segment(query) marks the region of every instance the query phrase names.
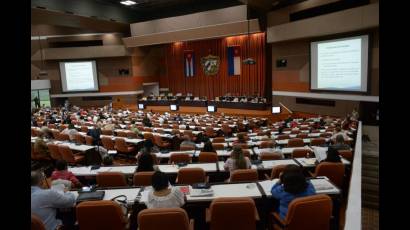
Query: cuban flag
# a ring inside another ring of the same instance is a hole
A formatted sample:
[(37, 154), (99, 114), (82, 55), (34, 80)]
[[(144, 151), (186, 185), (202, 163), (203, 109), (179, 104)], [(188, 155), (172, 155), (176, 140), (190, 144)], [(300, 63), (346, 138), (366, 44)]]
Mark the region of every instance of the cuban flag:
[(184, 68), (185, 76), (188, 77), (193, 77), (195, 74), (195, 63), (194, 52), (191, 50), (186, 50), (188, 51), (184, 51)]
[(228, 74), (229, 76), (240, 75), (241, 73), (241, 63), (240, 50), (240, 46), (232, 46), (227, 48), (228, 66)]

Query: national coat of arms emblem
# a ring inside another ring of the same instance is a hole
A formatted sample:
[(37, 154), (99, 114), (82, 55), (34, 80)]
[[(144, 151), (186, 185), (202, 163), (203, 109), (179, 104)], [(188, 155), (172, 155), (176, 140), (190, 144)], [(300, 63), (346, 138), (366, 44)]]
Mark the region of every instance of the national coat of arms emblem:
[(217, 56), (209, 55), (205, 57), (202, 57), (201, 60), (201, 64), (204, 71), (205, 75), (214, 75), (218, 73), (220, 64), (220, 58)]

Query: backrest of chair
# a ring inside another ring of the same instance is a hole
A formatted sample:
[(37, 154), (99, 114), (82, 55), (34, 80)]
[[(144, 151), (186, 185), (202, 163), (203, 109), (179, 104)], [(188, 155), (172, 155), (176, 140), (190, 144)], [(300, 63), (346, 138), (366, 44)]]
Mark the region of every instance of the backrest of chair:
[(312, 152), (308, 149), (294, 149), (292, 152), (292, 157), (295, 158), (301, 158), (306, 157), (308, 153), (310, 153)]
[(276, 153), (265, 152), (261, 152), (260, 155), (260, 160), (277, 160), (282, 159), (282, 156), (280, 154)]
[(41, 219), (35, 215), (33, 214), (31, 214), (31, 230), (46, 230), (45, 226)]
[(153, 138), (153, 143), (159, 146), (161, 145), (163, 141), (162, 142), (162, 137), (159, 135), (154, 135)]
[(256, 229), (256, 207), (254, 202), (252, 198), (246, 197), (241, 198), (218, 198), (214, 199), (210, 205), (210, 230), (221, 230), (230, 229), (247, 230), (251, 230)]
[(211, 163), (218, 162), (218, 158), (217, 153), (213, 152), (200, 152), (198, 159), (198, 162), (203, 163)]
[(213, 148), (216, 150), (224, 150), (225, 148), (225, 146), (221, 143), (212, 143)]
[(292, 138), (294, 139), (289, 139), (288, 142), (287, 146), (290, 147), (302, 147), (304, 146), (304, 142), (303, 139), (299, 138)]
[(207, 126), (205, 130), (205, 134), (209, 136), (213, 136), (215, 133), (213, 129), (213, 127), (209, 126)]
[(102, 129), (101, 131), (102, 135), (109, 135), (109, 136), (113, 135), (113, 131), (110, 129)]
[(259, 147), (262, 148), (273, 148), (274, 146), (274, 142), (272, 141), (262, 141)]
[(97, 173), (96, 180), (99, 187), (118, 187), (127, 186), (127, 184), (126, 179), (124, 174), (120, 172), (99, 172), (101, 173)]
[(147, 133), (144, 133), (144, 139), (146, 140), (151, 139), (149, 140), (154, 140), (154, 136), (153, 133), (149, 132), (145, 132)]
[(113, 201), (107, 200), (102, 200), (98, 201), (86, 201), (82, 202), (76, 206), (76, 215), (80, 230), (97, 229), (105, 230), (118, 229), (118, 230), (125, 229), (126, 222), (124, 219), (123, 214), (121, 208), (118, 204)]
[(189, 230), (189, 219), (187, 214), (185, 210), (181, 208), (153, 208), (151, 209), (144, 209), (138, 213), (138, 224), (139, 230), (156, 230), (160, 229), (175, 230)]
[(191, 156), (189, 154), (185, 153), (172, 153), (170, 156), (169, 163), (190, 163), (191, 161)]
[(194, 136), (192, 130), (184, 130), (183, 133), (184, 137), (186, 135), (190, 137), (192, 139)]
[(237, 169), (233, 171), (232, 170), (230, 177), (230, 181), (233, 182), (243, 182), (258, 181), (258, 173), (256, 169)]
[(60, 145), (58, 146), (60, 154), (63, 160), (67, 161), (69, 163), (75, 163), (75, 159), (72, 151), (69, 147), (70, 146)]
[(180, 145), (180, 151), (186, 151), (195, 150), (195, 147), (191, 145)]
[(285, 224), (287, 224), (287, 230), (297, 230), (301, 229), (312, 230), (328, 230), (330, 226), (329, 227), (330, 220), (332, 213), (332, 201), (330, 197), (321, 193), (320, 195), (316, 195), (299, 198), (294, 199), (288, 206), (288, 212), (285, 218)]
[(242, 149), (249, 149), (249, 147), (247, 143), (236, 143), (232, 145), (234, 146), (238, 146)]
[(109, 136), (103, 136), (101, 139), (103, 147), (107, 149), (108, 150), (115, 150), (114, 143), (111, 137)]
[(251, 154), (249, 150), (248, 149), (244, 149), (242, 150), (244, 158), (245, 157), (249, 157), (247, 158), (251, 159)]
[(82, 135), (78, 133), (79, 134), (75, 134), (75, 140), (77, 143), (84, 144), (85, 143), (85, 139)]
[(56, 130), (51, 130), (52, 134), (53, 134), (53, 138), (57, 140), (59, 139), (59, 137), (60, 131)]
[(303, 138), (301, 139), (305, 138), (308, 138), (308, 134), (306, 133), (300, 133), (295, 136), (298, 138)]
[(178, 170), (177, 180), (179, 184), (187, 184), (202, 183), (206, 182), (206, 176), (205, 171), (201, 168), (182, 168)]
[(317, 146), (324, 145), (326, 142), (327, 141), (323, 138), (315, 138), (311, 140), (311, 146)]
[(93, 145), (93, 137), (89, 136), (85, 136), (85, 141), (86, 145)]
[(55, 160), (60, 160), (62, 159), (62, 155), (60, 153), (59, 148), (57, 144), (49, 143), (48, 142), (47, 146), (49, 150), (51, 158), (53, 158)]
[(117, 131), (117, 136), (120, 137), (127, 137), (128, 132), (124, 131), (119, 131), (121, 130)]
[(151, 172), (136, 172), (133, 177), (133, 184), (136, 186), (151, 186), (152, 184), (152, 177), (155, 172), (153, 171)]
[(225, 138), (223, 137), (215, 137), (212, 141), (212, 143), (224, 143), (225, 142)]
[(70, 141), (69, 135), (68, 134), (60, 133), (58, 136), (58, 140), (63, 141)]
[(291, 134), (298, 134), (302, 131), (298, 130), (293, 130), (292, 129)]
[(338, 150), (338, 151), (340, 155), (341, 156), (351, 162), (352, 162), (353, 158), (353, 152), (350, 150)]
[(290, 136), (287, 134), (281, 134), (283, 135), (279, 135), (275, 138), (278, 140), (290, 139)]
[(283, 171), (287, 165), (283, 164), (284, 165), (277, 165), (272, 168), (271, 175), (271, 179), (278, 178), (279, 178), (280, 173), (283, 172)]
[(126, 143), (124, 138), (120, 137), (117, 137), (115, 140), (115, 147), (118, 151), (122, 152), (126, 152), (128, 151)]
[(342, 188), (343, 183), (344, 171), (344, 167), (343, 163), (325, 162), (320, 162), (316, 167), (315, 172), (315, 176), (325, 176), (329, 178), (329, 180), (333, 182), (338, 188)]

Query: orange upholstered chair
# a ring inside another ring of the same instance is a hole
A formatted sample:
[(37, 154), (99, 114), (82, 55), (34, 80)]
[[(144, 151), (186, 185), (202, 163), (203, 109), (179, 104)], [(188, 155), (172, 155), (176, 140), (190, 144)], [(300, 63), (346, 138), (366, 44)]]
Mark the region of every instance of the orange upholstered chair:
[(136, 172), (133, 177), (133, 184), (136, 186), (151, 186), (152, 184), (152, 177), (155, 172), (153, 171), (151, 172)]
[(198, 162), (203, 163), (214, 163), (218, 162), (218, 158), (217, 153), (213, 152), (200, 152), (198, 159)]
[(194, 220), (189, 220), (188, 215), (184, 209), (180, 208), (153, 208), (151, 209), (145, 209), (139, 212), (138, 217), (138, 224), (139, 230), (157, 230), (161, 229), (174, 230), (194, 230)]
[(212, 143), (225, 143), (225, 137), (215, 137), (212, 141)]
[(53, 138), (57, 140), (59, 140), (59, 136), (60, 132), (59, 130), (51, 130), (52, 134), (53, 134)]
[(207, 126), (205, 130), (205, 135), (211, 138), (215, 137), (216, 135), (215, 130), (214, 132), (213, 127)]
[(83, 144), (85, 144), (85, 139), (82, 135), (78, 133), (79, 134), (75, 134), (74, 138), (76, 143)]
[(105, 149), (110, 150), (115, 150), (115, 147), (114, 142), (110, 136), (102, 136), (101, 139), (102, 144)]
[(135, 149), (133, 146), (128, 146), (126, 143), (124, 138), (118, 137), (115, 140), (115, 148), (118, 152), (126, 154), (130, 154), (134, 153)]
[(40, 218), (33, 214), (31, 214), (31, 230), (46, 230), (44, 223), (42, 222)]
[(353, 152), (350, 150), (338, 150), (338, 151), (340, 155), (341, 156), (347, 160), (351, 162), (353, 161)]
[(206, 220), (210, 225), (210, 230), (224, 230), (228, 229), (243, 230), (256, 230), (256, 222), (260, 219), (255, 205), (254, 200), (248, 197), (242, 197), (240, 198), (218, 198), (214, 199), (210, 205), (210, 208), (206, 210)]
[(76, 206), (76, 215), (79, 227), (80, 230), (98, 229), (99, 230), (110, 230), (114, 229), (119, 230), (124, 230), (126, 227), (127, 221), (124, 217), (121, 207), (113, 201), (109, 200), (101, 200), (99, 201), (86, 201), (82, 202)]
[(261, 152), (259, 156), (260, 160), (264, 161), (265, 160), (278, 160), (282, 159), (282, 155), (277, 153), (265, 152)]
[(326, 142), (325, 138), (314, 138), (313, 140), (312, 138), (310, 145), (313, 146), (317, 146), (324, 145)]
[(279, 178), (280, 173), (283, 172), (283, 171), (287, 165), (278, 165), (276, 166), (275, 166), (272, 168), (271, 175), (269, 179), (272, 179), (270, 180), (277, 178)]
[(163, 141), (162, 137), (158, 135), (154, 135), (153, 138), (154, 138), (153, 140), (154, 144), (155, 144), (160, 148), (167, 148), (171, 146), (171, 143), (164, 141)]
[(278, 135), (276, 139), (277, 140), (291, 139), (289, 138), (291, 137), (287, 134), (281, 134), (283, 135)]
[(119, 172), (99, 172), (101, 173), (97, 173), (96, 178), (97, 183), (99, 187), (117, 187), (128, 186), (126, 180), (125, 176), (123, 173)]
[(332, 213), (332, 201), (330, 197), (321, 193), (320, 195), (316, 195), (298, 198), (294, 199), (288, 206), (288, 212), (284, 220), (282, 220), (277, 212), (272, 212), (270, 220), (272, 221), (273, 229), (278, 230), (278, 229), (289, 230), (298, 230), (302, 229), (307, 230), (328, 230), (330, 227), (330, 221)]
[(275, 144), (274, 145), (274, 141), (262, 141), (259, 147), (262, 148), (273, 148)]
[(195, 147), (191, 145), (180, 145), (180, 151), (188, 151), (195, 150)]
[(237, 169), (233, 171), (232, 170), (230, 177), (230, 182), (243, 182), (258, 181), (258, 173), (256, 169)]
[(93, 138), (90, 136), (85, 136), (85, 144), (88, 145), (93, 145)]
[(216, 150), (224, 150), (225, 148), (224, 144), (222, 143), (212, 143), (212, 145), (215, 151)]
[(113, 131), (110, 129), (102, 129), (101, 131), (102, 135), (106, 135), (111, 136), (113, 135)]
[(299, 138), (292, 138), (294, 139), (289, 139), (288, 142), (287, 147), (302, 147), (304, 146), (304, 142), (303, 139)]
[(205, 171), (201, 168), (183, 168), (179, 169), (176, 181), (179, 184), (187, 184), (202, 183), (206, 182), (206, 175)]
[(154, 140), (154, 136), (153, 133), (149, 132), (147, 132), (143, 134), (145, 140), (151, 139), (149, 140)]
[(333, 182), (338, 188), (342, 188), (345, 169), (343, 163), (326, 162), (322, 162), (317, 165), (314, 174), (311, 176), (315, 177), (320, 176), (325, 176), (329, 178), (329, 180)]
[(299, 133), (299, 135), (298, 133), (296, 137), (299, 138), (303, 138), (301, 139), (305, 138), (308, 138), (308, 134), (306, 133)]
[(117, 131), (117, 136), (120, 137), (127, 137), (128, 136), (128, 132), (120, 130)]
[(169, 162), (170, 164), (173, 163), (190, 163), (192, 162), (192, 158), (189, 154), (185, 153), (172, 153), (170, 156)]
[(78, 164), (83, 163), (84, 159), (85, 161), (85, 156), (83, 155), (75, 154), (75, 156), (69, 146), (61, 145), (59, 145), (58, 148), (59, 148), (59, 152), (63, 160), (70, 164)]
[(68, 134), (60, 133), (58, 136), (58, 140), (63, 141), (70, 141), (69, 135)]
[(48, 147), (51, 158), (55, 160), (62, 160), (62, 157), (59, 151), (59, 148), (57, 144), (49, 143), (48, 142), (47, 147)]
[(292, 157), (295, 158), (302, 158), (306, 157), (308, 153), (311, 154), (313, 153), (308, 149), (294, 149), (292, 152)]

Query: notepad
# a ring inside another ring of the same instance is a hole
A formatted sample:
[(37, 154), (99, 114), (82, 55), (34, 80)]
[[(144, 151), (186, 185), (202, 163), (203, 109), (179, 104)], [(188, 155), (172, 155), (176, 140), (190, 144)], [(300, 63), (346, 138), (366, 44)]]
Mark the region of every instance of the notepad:
[(311, 182), (313, 185), (316, 191), (329, 190), (333, 189), (334, 187), (328, 180), (324, 179), (315, 179), (311, 180)]
[(212, 189), (192, 189), (190, 192), (190, 196), (193, 197), (200, 197), (213, 196), (214, 192)]

